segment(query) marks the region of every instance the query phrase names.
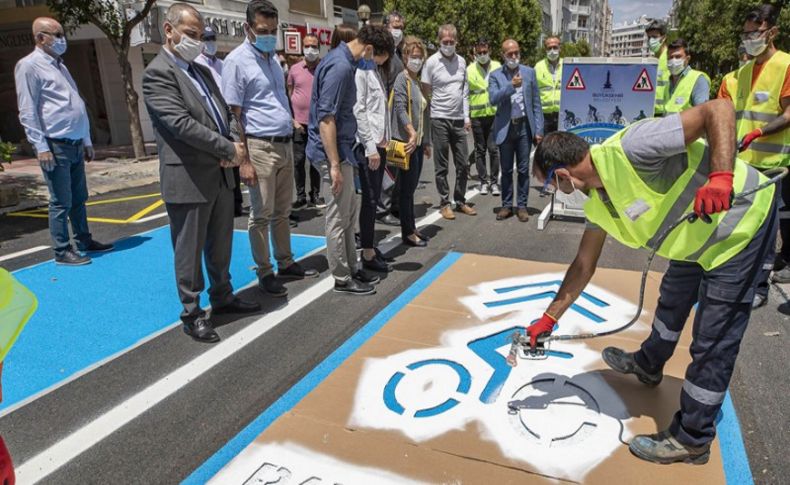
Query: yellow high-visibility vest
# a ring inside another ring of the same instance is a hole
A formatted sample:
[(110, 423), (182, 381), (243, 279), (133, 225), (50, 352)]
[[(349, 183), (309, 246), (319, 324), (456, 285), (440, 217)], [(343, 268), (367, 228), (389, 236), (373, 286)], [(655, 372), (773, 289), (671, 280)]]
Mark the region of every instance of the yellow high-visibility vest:
[(669, 89), (669, 83), (670, 75), (667, 64), (667, 49), (665, 46), (659, 58), (657, 72), (655, 110), (655, 116), (661, 116), (665, 113), (664, 109), (666, 102)]
[(562, 73), (562, 59), (559, 60), (553, 76), (550, 70), (548, 60), (544, 58), (535, 65), (535, 69), (541, 101), (543, 113), (558, 113), (560, 108)]
[(0, 361), (1, 363), (21, 332), (24, 326), (37, 308), (37, 299), (27, 288), (20, 283), (5, 269), (0, 268)]
[(710, 85), (710, 79), (706, 73), (692, 69), (689, 70), (680, 80), (674, 91), (668, 95), (668, 99), (665, 105), (665, 113), (675, 113), (683, 111), (692, 107), (691, 101), (693, 89), (697, 81), (700, 76), (704, 77)]
[(489, 69), (485, 74), (481, 72), (481, 68), (477, 62), (470, 64), (467, 68), (467, 77), (469, 85), (469, 100), (470, 118), (476, 118), (496, 115), (497, 107), (490, 104), (488, 93), (488, 75), (502, 65), (498, 62), (491, 59)]

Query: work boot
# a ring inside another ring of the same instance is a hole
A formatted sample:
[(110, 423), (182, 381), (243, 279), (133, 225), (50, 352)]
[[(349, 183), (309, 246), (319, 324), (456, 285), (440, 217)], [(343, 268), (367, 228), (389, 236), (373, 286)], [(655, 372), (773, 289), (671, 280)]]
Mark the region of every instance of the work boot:
[(456, 217), (454, 213), (453, 212), (452, 208), (449, 204), (444, 206), (440, 209), (440, 213), (442, 217), (448, 220), (454, 220)]
[(710, 444), (698, 447), (686, 446), (679, 442), (666, 430), (656, 434), (646, 435), (638, 435), (634, 437), (629, 446), (629, 450), (636, 456), (644, 460), (661, 464), (669, 464), (677, 462), (681, 462), (699, 465), (707, 463), (710, 456)]
[(527, 222), (529, 219), (529, 214), (526, 208), (519, 208), (517, 212), (517, 216), (520, 222)]
[(785, 284), (790, 283), (790, 267), (785, 267), (782, 269), (774, 272), (772, 276), (772, 280), (774, 283)]
[(513, 215), (513, 211), (512, 208), (508, 207), (503, 207), (498, 210), (496, 217), (496, 220), (499, 221), (505, 220)]
[(618, 372), (624, 374), (635, 374), (639, 381), (651, 387), (655, 387), (662, 381), (663, 375), (661, 371), (654, 373), (649, 373), (641, 368), (636, 362), (634, 358), (634, 353), (628, 353), (616, 347), (608, 347), (603, 350), (602, 355), (603, 359), (609, 367)]
[(472, 216), (476, 216), (477, 214), (476, 210), (470, 206), (464, 203), (461, 203), (457, 206), (459, 211), (467, 215)]

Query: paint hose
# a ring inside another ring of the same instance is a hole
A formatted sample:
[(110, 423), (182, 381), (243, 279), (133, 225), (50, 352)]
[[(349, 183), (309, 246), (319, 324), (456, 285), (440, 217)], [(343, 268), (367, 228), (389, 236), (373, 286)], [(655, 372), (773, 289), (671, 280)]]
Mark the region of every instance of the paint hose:
[[(647, 278), (654, 258), (658, 250), (673, 230), (685, 222), (693, 223), (699, 218), (693, 211), (679, 218), (662, 232), (646, 261), (646, 265), (642, 272), (638, 304), (634, 317), (627, 323), (614, 329), (600, 332), (568, 335), (551, 335), (544, 338), (538, 337), (538, 342), (544, 343), (554, 341), (584, 340), (612, 335), (626, 330), (637, 322), (642, 312)], [(743, 191), (733, 196), (732, 201), (733, 205), (746, 200), (750, 196), (759, 191), (776, 184), (788, 174), (788, 167), (778, 167), (762, 172), (768, 179), (754, 188)], [(756, 265), (762, 265), (764, 261), (756, 261)]]

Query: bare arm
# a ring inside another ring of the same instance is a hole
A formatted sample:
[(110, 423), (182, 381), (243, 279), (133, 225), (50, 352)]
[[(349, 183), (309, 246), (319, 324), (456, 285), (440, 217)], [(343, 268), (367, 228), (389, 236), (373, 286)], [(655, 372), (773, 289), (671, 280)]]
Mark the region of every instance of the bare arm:
[(557, 295), (547, 309), (547, 314), (559, 319), (579, 296), (590, 281), (595, 272), (597, 265), (607, 234), (601, 229), (585, 229), (576, 257), (566, 273)]
[[(254, 186), (257, 182), (257, 176), (249, 156), (246, 156), (239, 166), (239, 174), (243, 183), (248, 186)], [(235, 117), (238, 121), (239, 125), (239, 139), (245, 148), (245, 152), (249, 155), (249, 149), (247, 142), (244, 126), (242, 125), (241, 116), (242, 108), (239, 106), (231, 105), (230, 108)]]
[(790, 97), (781, 98), (781, 105), (784, 111), (772, 121), (765, 125), (762, 129), (763, 136), (777, 133), (787, 128), (790, 124)]
[(730, 101), (723, 99), (716, 99), (694, 107), (680, 113), (686, 145), (690, 144), (702, 136), (706, 137), (710, 146), (711, 158), (711, 172), (732, 172), (735, 154), (735, 142), (736, 136), (734, 107)]

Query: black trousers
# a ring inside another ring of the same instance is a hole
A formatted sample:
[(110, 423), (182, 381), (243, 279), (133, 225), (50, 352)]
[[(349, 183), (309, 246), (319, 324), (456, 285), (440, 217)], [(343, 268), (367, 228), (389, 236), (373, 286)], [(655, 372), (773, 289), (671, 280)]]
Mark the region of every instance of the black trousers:
[(309, 195), (311, 199), (315, 199), (320, 195), (321, 177), (319, 172), (306, 158), (306, 151), (307, 137), (306, 132), (307, 126), (302, 125), (303, 131), (295, 129), (293, 133), (294, 176), (296, 189), (296, 196), (297, 200), (307, 200), (307, 191), (306, 187), (307, 171), (305, 165), (309, 166), (310, 191)]
[[(493, 130), (494, 116), (479, 117), (471, 119), (474, 142), (474, 151), (477, 174), (481, 184), (494, 184), (498, 182), (500, 167), (499, 153), (498, 148), (493, 139)], [(486, 152), (488, 153), (490, 168), (490, 173), (486, 168)]]
[(375, 247), (375, 225), (377, 205), (381, 195), (381, 190), (385, 167), (386, 154), (383, 149), (379, 148), (378, 151), (381, 158), (381, 162), (377, 170), (371, 170), (368, 164), (368, 160), (361, 145), (357, 145), (354, 151), (358, 166), (359, 178), (362, 194), (359, 218), (360, 232), (360, 241), (362, 249), (371, 249)]
[(232, 170), (235, 183), (235, 187), (233, 193), (234, 203), (234, 207), (235, 213), (240, 213), (243, 206), (243, 197), (241, 189), (241, 183), (239, 167), (233, 167)]
[[(779, 214), (788, 213), (784, 211), (790, 211), (790, 181), (786, 177), (776, 186), (775, 199)], [(790, 219), (779, 219), (779, 231), (782, 241), (780, 254), (784, 260), (790, 263)], [(770, 274), (773, 269), (773, 260), (766, 262), (758, 276), (757, 294), (767, 298), (769, 293), (770, 285), (769, 280)]]
[(547, 134), (558, 130), (559, 112), (553, 113), (544, 113), (544, 134)]
[(402, 238), (406, 238), (411, 235), (416, 231), (416, 226), (414, 208), (414, 195), (418, 186), (422, 168), (424, 155), (423, 146), (419, 145), (410, 157), (410, 161), (409, 170), (398, 170), (398, 180), (400, 183), (400, 217)]

